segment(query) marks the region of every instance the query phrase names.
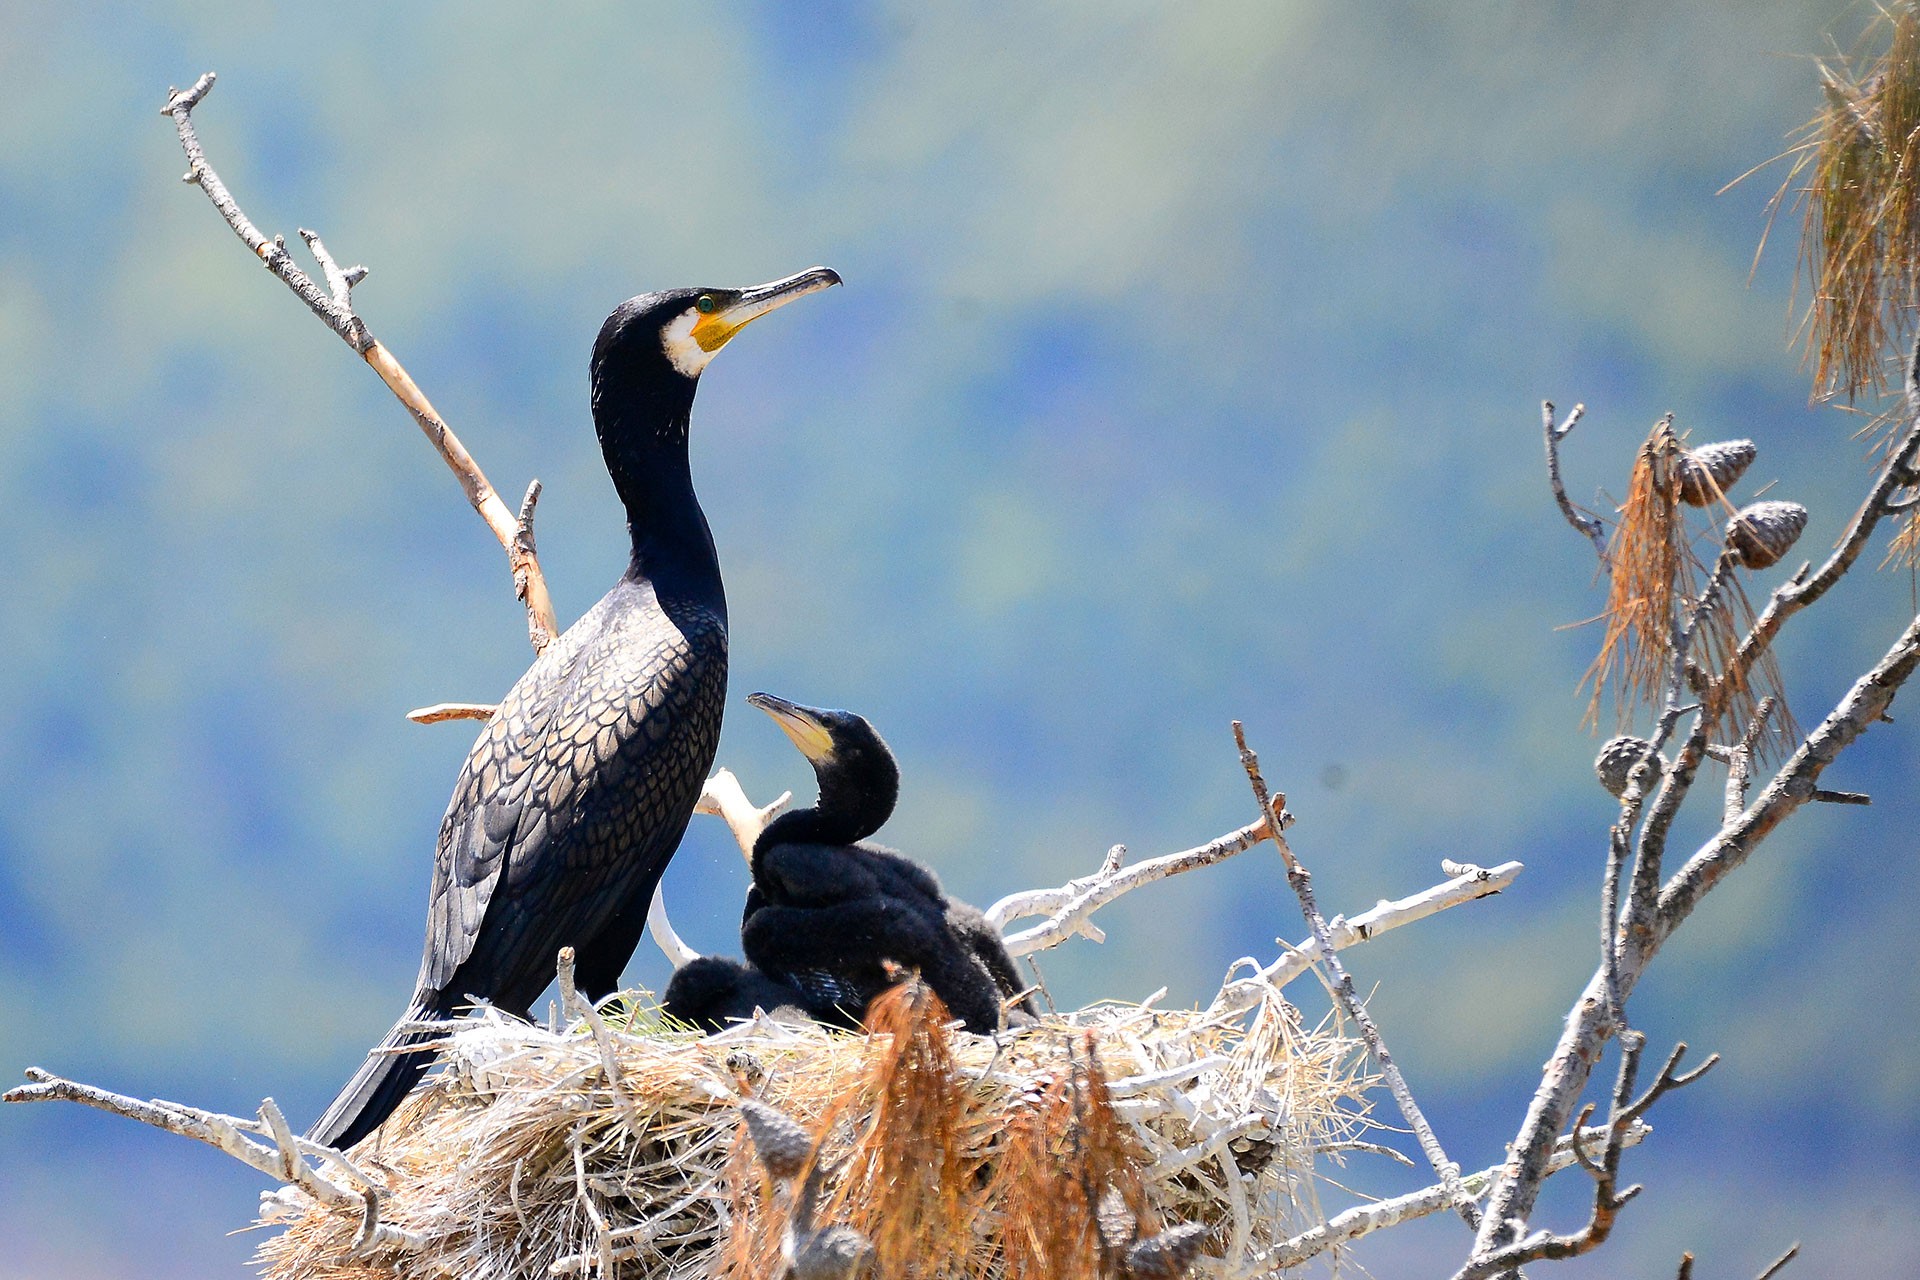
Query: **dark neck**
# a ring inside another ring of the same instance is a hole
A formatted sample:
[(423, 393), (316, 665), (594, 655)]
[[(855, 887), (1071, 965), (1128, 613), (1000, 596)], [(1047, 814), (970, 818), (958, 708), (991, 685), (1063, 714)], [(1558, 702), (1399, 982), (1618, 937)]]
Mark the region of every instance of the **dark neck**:
[(657, 393), (612, 405), (604, 395), (596, 402), (596, 421), (606, 465), (627, 515), (632, 550), (626, 578), (653, 583), (657, 594), (707, 605), (724, 614), (725, 602), (717, 557), (708, 524), (694, 492), (688, 455), (687, 432), (694, 383), (687, 379), (683, 395)]
[(781, 843), (835, 845), (851, 845), (875, 833), (889, 819), (897, 798), (897, 774), (887, 786), (871, 777), (863, 782), (843, 780), (830, 772), (820, 778), (820, 798), (814, 807), (786, 812), (769, 823), (755, 843), (755, 868), (763, 851)]

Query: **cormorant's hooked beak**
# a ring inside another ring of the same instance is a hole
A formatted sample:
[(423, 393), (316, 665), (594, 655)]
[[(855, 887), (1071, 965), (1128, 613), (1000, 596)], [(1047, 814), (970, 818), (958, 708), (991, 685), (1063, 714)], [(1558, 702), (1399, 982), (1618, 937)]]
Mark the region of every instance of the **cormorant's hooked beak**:
[[(716, 291), (703, 295), (700, 301), (701, 308), (690, 333), (701, 349), (710, 355), (721, 347), (749, 322), (801, 297), (843, 283), (838, 273), (825, 267), (814, 267), (789, 277), (766, 284), (736, 291)], [(710, 299), (713, 309), (707, 310)]]
[(833, 739), (827, 729), (809, 709), (767, 693), (757, 692), (748, 696), (747, 702), (770, 716), (808, 760), (816, 764), (831, 758), (834, 753)]

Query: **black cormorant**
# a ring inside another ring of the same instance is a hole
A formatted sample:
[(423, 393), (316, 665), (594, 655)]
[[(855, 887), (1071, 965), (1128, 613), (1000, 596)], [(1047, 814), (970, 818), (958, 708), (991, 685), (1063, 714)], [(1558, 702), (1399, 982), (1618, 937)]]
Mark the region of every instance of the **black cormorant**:
[[(753, 879), (741, 932), (746, 958), (758, 971), (807, 995), (807, 1010), (823, 1021), (855, 1026), (872, 998), (894, 983), (887, 964), (916, 970), (971, 1032), (990, 1033), (1002, 1025), (1004, 1004), (1023, 987), (1003, 942), (975, 908), (947, 898), (932, 871), (902, 854), (862, 842), (888, 819), (898, 798), (899, 772), (892, 753), (867, 720), (849, 712), (806, 707), (758, 692), (747, 701), (772, 716), (814, 767), (820, 791), (816, 805), (777, 816), (758, 837), (751, 856)], [(1022, 999), (1016, 1011), (1031, 1015), (1032, 1005)]]
[(685, 829), (715, 751), (722, 719), (727, 667), (726, 604), (713, 542), (690, 479), (687, 426), (699, 376), (708, 361), (745, 323), (794, 299), (840, 282), (835, 272), (816, 268), (780, 281), (748, 289), (687, 289), (641, 295), (618, 306), (601, 328), (590, 359), (592, 412), (606, 464), (627, 515), (632, 550), (629, 566), (612, 591), (545, 650), (502, 700), (464, 762), (439, 834), (421, 971), (406, 1011), (310, 1131), (315, 1140), (344, 1150), (378, 1127), (431, 1064), (431, 1052), (396, 1052), (434, 1037), (409, 1025), (441, 1020), (475, 997), (522, 1017), (552, 978), (559, 948), (575, 947), (577, 984), (592, 999), (612, 992), (641, 935), (655, 886)]
[(831, 1016), (831, 1008), (812, 1009), (807, 995), (760, 972), (752, 966), (729, 958), (703, 955), (676, 969), (661, 999), (661, 1010), (674, 1019), (710, 1031), (720, 1031), (733, 1022), (751, 1018), (757, 1010), (765, 1012), (778, 1021), (803, 1021)]

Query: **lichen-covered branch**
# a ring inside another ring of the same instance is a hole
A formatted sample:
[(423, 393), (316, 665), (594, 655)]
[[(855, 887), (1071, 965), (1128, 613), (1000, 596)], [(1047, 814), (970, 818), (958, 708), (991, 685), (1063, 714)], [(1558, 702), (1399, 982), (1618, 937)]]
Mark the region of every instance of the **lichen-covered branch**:
[(383, 380), (453, 470), (469, 500), (507, 552), (516, 594), (527, 609), (530, 642), (538, 654), (558, 632), (552, 602), (534, 550), (531, 526), (533, 493), (518, 516), (506, 505), (473, 458), (394, 356), (373, 336), (352, 308), (351, 289), (367, 275), (365, 267), (340, 268), (314, 231), (300, 230), (329, 286), (325, 289), (295, 263), (281, 236), (267, 238), (243, 212), (207, 158), (192, 121), (192, 112), (212, 89), (216, 76), (208, 71), (188, 91), (171, 91), (162, 112), (173, 120), (189, 166), (184, 180), (200, 187), (233, 231), (257, 258), (357, 353)]
[[(1621, 994), (1630, 992), (1647, 963), (1708, 892), (1748, 858), (1761, 841), (1792, 812), (1815, 798), (1818, 777), (1843, 749), (1883, 717), (1899, 689), (1920, 663), (1920, 617), (1916, 617), (1874, 667), (1861, 679), (1780, 768), (1755, 802), (1706, 842), (1663, 886), (1645, 929), (1629, 937), (1619, 956), (1618, 981)], [(1553, 1141), (1567, 1125), (1613, 1028), (1607, 1012), (1605, 968), (1597, 972), (1569, 1013), (1565, 1029), (1550, 1058), (1491, 1199), (1477, 1239), (1474, 1260), (1513, 1244), (1533, 1209)]]

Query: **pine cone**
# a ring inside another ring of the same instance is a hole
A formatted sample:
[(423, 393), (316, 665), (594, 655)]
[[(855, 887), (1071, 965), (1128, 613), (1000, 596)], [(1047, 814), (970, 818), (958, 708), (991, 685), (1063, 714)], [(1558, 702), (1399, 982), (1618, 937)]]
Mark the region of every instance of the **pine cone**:
[(738, 1104), (760, 1160), (774, 1179), (788, 1180), (797, 1176), (805, 1166), (813, 1147), (812, 1138), (804, 1128), (781, 1111), (750, 1098), (740, 1100)]
[(1758, 569), (1773, 565), (1790, 549), (1804, 529), (1808, 518), (1807, 509), (1796, 503), (1780, 501), (1762, 501), (1745, 506), (1728, 522), (1725, 540), (1743, 566)]
[[(1607, 740), (1595, 761), (1595, 770), (1603, 788), (1616, 797), (1620, 797), (1626, 789), (1630, 775), (1650, 744), (1646, 739), (1628, 735), (1621, 735)], [(1644, 790), (1650, 792), (1659, 779), (1664, 767), (1661, 757), (1657, 754), (1653, 758), (1653, 774)]]
[(1185, 1280), (1210, 1229), (1199, 1223), (1181, 1223), (1135, 1245), (1126, 1253), (1125, 1274), (1132, 1280)]
[(1708, 506), (1734, 485), (1755, 459), (1758, 450), (1751, 440), (1739, 439), (1708, 444), (1684, 451), (1678, 466), (1679, 495), (1682, 501), (1692, 506)]

